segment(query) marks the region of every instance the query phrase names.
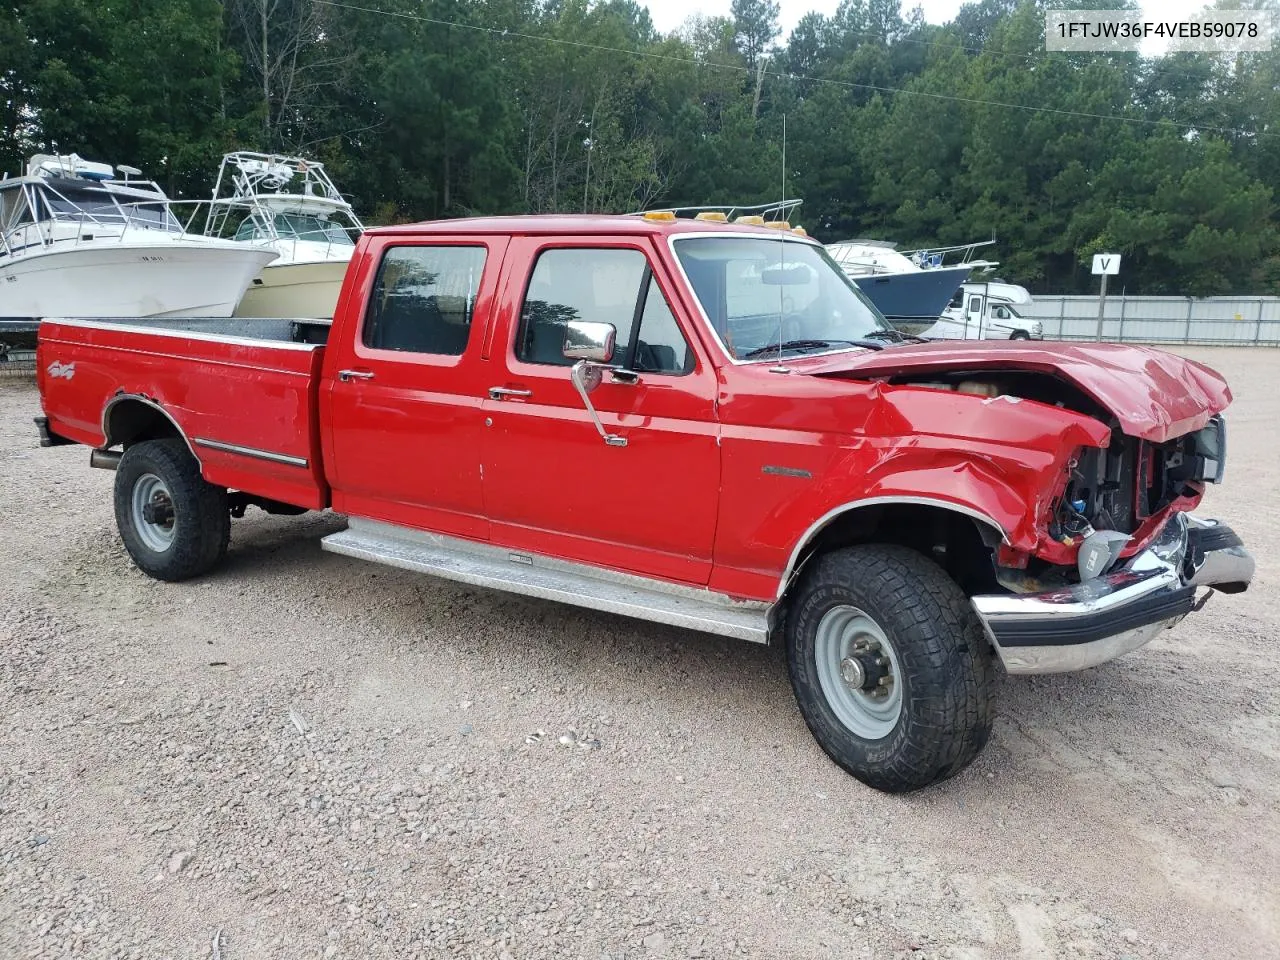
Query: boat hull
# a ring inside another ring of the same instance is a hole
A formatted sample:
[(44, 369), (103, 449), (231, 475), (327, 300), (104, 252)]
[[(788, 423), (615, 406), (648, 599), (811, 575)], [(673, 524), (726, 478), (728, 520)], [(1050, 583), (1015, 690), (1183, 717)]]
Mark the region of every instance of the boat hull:
[(260, 277), (254, 279), (235, 312), (236, 317), (305, 318), (330, 319), (334, 315), (336, 304), (349, 260), (332, 259), (327, 261), (284, 263), (268, 266), (262, 272)]
[(912, 333), (935, 324), (971, 271), (968, 266), (949, 268), (940, 268), (901, 273), (850, 277), (853, 281), (889, 321), (904, 332)]
[(230, 317), (248, 285), (276, 255), (271, 251), (230, 244), (213, 246), (195, 241), (177, 241), (154, 244), (113, 242), (28, 253), (11, 260), (0, 258), (0, 317)]

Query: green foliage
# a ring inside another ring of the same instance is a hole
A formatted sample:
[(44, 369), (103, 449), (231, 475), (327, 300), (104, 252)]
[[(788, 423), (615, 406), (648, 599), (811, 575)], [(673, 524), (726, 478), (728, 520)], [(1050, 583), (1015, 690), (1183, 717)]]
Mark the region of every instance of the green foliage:
[(759, 59), (780, 33), (778, 24), (779, 6), (777, 0), (732, 0), (731, 15), (735, 25), (735, 39), (738, 49), (749, 67), (755, 68)]
[(1280, 293), (1280, 52), (1231, 56), (1182, 53), (1151, 61), (1124, 54), (1047, 54), (1043, 42), (1044, 5), (1023, 0), (983, 0), (963, 6), (951, 24), (932, 26), (894, 0), (844, 0), (832, 17), (810, 12), (780, 43), (777, 0), (732, 0), (731, 17), (694, 19), (673, 36), (660, 35), (637, 0), (369, 0), (349, 7), (295, 0), (10, 0), (0, 11), (0, 169), (17, 172), (32, 152), (52, 150), (141, 167), (177, 196), (206, 196), (220, 154), (233, 148), (295, 151), (320, 159), (374, 222), (515, 212), (618, 212), (670, 203), (754, 203), (800, 195), (805, 226), (825, 241), (865, 235), (916, 247), (999, 238), (1000, 276), (1048, 292), (1091, 290), (1088, 257), (1103, 249), (1125, 255), (1124, 287), (1132, 293)]

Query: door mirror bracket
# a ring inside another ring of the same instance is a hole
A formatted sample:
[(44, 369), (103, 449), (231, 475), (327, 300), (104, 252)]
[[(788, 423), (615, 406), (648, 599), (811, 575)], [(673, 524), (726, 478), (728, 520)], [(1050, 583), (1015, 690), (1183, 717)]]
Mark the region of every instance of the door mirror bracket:
[(590, 399), (589, 393), (600, 385), (605, 367), (587, 360), (579, 360), (571, 369), (570, 378), (601, 437), (607, 445), (623, 447), (627, 445), (627, 438), (606, 431), (601, 420)]
[(570, 321), (565, 324), (565, 335), (562, 348), (562, 356), (578, 361), (572, 366), (570, 378), (601, 437), (607, 445), (622, 447), (627, 445), (626, 438), (607, 432), (588, 395), (601, 384), (606, 366), (613, 357), (616, 335), (616, 329), (612, 324), (583, 321)]

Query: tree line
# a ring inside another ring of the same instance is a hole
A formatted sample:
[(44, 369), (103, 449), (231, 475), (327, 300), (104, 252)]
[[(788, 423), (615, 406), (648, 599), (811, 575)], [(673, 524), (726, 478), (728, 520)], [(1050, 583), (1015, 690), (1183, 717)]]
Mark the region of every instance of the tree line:
[(833, 17), (810, 13), (784, 38), (775, 0), (733, 0), (732, 16), (693, 19), (664, 36), (632, 0), (9, 0), (0, 7), (0, 171), (19, 172), (31, 152), (56, 151), (140, 167), (176, 197), (207, 198), (221, 154), (235, 148), (290, 152), (320, 159), (371, 223), (519, 212), (618, 212), (674, 204), (750, 203), (802, 196), (799, 220), (823, 241), (867, 236), (914, 248), (998, 238), (999, 275), (1043, 293), (1092, 290), (1087, 261), (1095, 251), (1123, 253), (1127, 292), (1203, 295), (1280, 293), (1280, 55), (1045, 53), (1043, 2), (983, 0), (965, 5), (951, 23), (933, 26), (895, 0), (844, 0)]

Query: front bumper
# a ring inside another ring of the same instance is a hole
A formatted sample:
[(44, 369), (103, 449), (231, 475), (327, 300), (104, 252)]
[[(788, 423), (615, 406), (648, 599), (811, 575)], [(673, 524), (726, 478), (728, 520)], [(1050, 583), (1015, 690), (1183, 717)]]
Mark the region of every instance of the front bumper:
[(1064, 589), (1032, 594), (979, 595), (971, 602), (1008, 674), (1057, 673), (1088, 668), (1139, 648), (1162, 630), (1173, 626), (1196, 607), (1195, 591), (1202, 586), (1230, 593), (1244, 591), (1253, 577), (1254, 561), (1229, 526), (1179, 513), (1171, 517), (1151, 544), (1114, 571)]

